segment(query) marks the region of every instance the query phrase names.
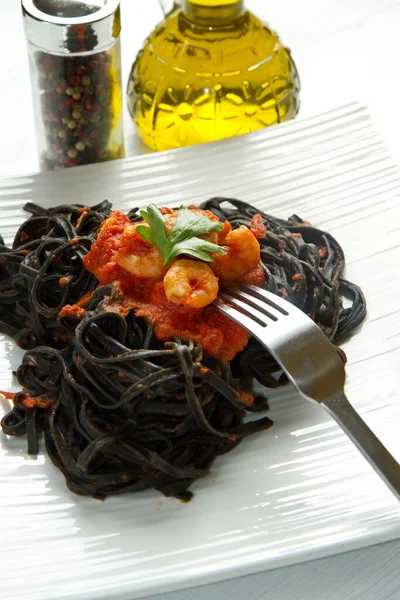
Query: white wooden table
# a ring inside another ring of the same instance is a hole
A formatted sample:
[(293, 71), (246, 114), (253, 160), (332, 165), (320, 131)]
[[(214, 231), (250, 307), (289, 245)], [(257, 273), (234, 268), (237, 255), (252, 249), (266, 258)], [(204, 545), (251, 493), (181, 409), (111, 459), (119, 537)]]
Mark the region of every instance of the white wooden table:
[[(248, 0), (248, 6), (272, 25), (291, 48), (300, 72), (303, 87), (301, 117), (307, 117), (353, 100), (360, 100), (368, 105), (393, 155), (400, 161), (400, 119), (398, 107), (398, 97), (400, 90), (400, 0), (290, 0), (271, 2), (263, 0)], [(317, 561), (172, 594), (153, 596), (151, 600), (226, 600), (263, 600), (267, 597), (280, 600), (400, 600), (400, 541), (397, 541)], [(0, 0), (0, 74), (1, 78), (0, 109), (1, 128), (0, 159), (0, 176), (14, 176), (37, 170), (37, 165), (28, 68), (20, 11), (20, 0)], [(132, 60), (147, 34), (162, 16), (155, 0), (122, 0), (123, 14), (123, 69), (126, 82)], [(138, 140), (126, 113), (126, 148), (128, 156), (147, 151)]]

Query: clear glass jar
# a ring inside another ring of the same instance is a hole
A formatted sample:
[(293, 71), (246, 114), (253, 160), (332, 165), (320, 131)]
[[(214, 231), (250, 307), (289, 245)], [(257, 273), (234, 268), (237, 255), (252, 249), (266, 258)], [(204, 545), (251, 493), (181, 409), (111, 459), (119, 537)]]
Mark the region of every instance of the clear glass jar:
[(120, 158), (124, 156), (123, 121), (121, 82), (120, 23), (119, 0), (22, 0), (24, 19), (28, 43), (39, 155), (42, 170), (51, 170)]

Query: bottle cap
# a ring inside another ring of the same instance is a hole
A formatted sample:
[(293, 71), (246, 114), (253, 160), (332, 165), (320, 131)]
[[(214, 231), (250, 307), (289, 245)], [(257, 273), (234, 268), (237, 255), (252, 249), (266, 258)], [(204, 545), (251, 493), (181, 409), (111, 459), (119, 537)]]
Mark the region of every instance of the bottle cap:
[(22, 7), (26, 34), (29, 42), (46, 51), (59, 54), (74, 54), (86, 52), (100, 51), (108, 47), (118, 38), (121, 29), (120, 18), (120, 0), (22, 0)]

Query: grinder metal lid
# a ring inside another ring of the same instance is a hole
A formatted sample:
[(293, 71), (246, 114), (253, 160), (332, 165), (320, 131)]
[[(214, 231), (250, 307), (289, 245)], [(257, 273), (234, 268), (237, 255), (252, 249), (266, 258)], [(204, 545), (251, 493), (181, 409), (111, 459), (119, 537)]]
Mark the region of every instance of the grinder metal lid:
[(22, 0), (22, 7), (26, 34), (29, 42), (46, 51), (59, 54), (73, 54), (100, 51), (107, 48), (118, 38), (121, 29), (120, 20), (120, 0)]

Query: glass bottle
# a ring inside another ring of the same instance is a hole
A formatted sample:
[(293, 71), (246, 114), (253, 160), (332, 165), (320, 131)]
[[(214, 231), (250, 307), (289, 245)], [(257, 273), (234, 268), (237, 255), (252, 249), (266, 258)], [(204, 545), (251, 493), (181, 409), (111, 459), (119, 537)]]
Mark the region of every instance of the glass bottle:
[(119, 0), (22, 0), (23, 16), (28, 45), (38, 148), (42, 170), (51, 170), (80, 165), (124, 157), (120, 39), (120, 11)]
[(243, 0), (183, 0), (181, 8), (177, 4), (150, 36), (133, 65), (127, 90), (129, 111), (144, 142), (154, 150), (164, 150), (226, 138), (247, 133), (294, 118), (298, 114), (300, 85), (296, 68), (289, 52), (271, 29), (245, 8)]

